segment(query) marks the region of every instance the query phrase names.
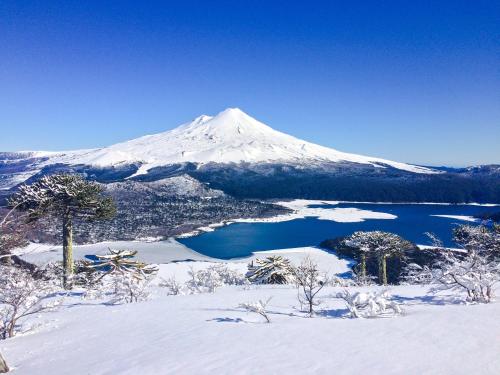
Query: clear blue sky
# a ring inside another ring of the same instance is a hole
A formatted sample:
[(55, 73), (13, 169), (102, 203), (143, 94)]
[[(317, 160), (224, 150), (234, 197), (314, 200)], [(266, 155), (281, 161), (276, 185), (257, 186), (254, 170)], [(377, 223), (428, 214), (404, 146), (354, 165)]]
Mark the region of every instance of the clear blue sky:
[(324, 1), (275, 1), (44, 1), (0, 0), (0, 150), (58, 150), (104, 146), (143, 135), (168, 130), (203, 113), (214, 114), (228, 107), (238, 107), (274, 128), (307, 140), (345, 151), (428, 165), (464, 165), (500, 162), (500, 2), (496, 1)]

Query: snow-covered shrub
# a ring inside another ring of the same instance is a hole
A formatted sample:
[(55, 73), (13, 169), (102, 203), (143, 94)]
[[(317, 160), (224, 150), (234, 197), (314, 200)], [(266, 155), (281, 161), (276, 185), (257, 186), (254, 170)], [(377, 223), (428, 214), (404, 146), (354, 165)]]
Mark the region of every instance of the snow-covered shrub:
[(106, 274), (100, 278), (98, 283), (90, 285), (89, 286), (82, 297), (85, 299), (106, 299), (107, 303), (114, 304), (131, 303), (144, 301), (148, 299), (149, 295), (149, 286), (151, 282), (152, 276), (145, 276), (135, 272), (114, 272), (116, 273)]
[(473, 225), (461, 225), (453, 230), (453, 240), (466, 250), (474, 250), (483, 253), (488, 253), (494, 256), (500, 256), (500, 226), (494, 225), (491, 229), (482, 225), (477, 226)]
[(168, 291), (168, 295), (178, 295), (183, 294), (184, 288), (182, 284), (177, 281), (175, 277), (171, 277), (166, 279), (165, 278), (161, 278), (161, 280), (158, 285), (158, 286), (162, 288), (166, 288)]
[(403, 312), (400, 306), (394, 301), (390, 299), (391, 297), (387, 290), (376, 292), (358, 292), (351, 294), (346, 288), (344, 291), (337, 294), (337, 297), (344, 300), (352, 318), (363, 318), (386, 317), (401, 315)]
[(258, 284), (289, 284), (294, 282), (294, 267), (291, 265), (289, 260), (280, 256), (270, 256), (264, 259), (257, 259), (249, 264), (246, 276), (251, 283)]
[(326, 274), (320, 272), (317, 264), (308, 256), (303, 259), (301, 263), (294, 272), (295, 280), (298, 290), (298, 299), (301, 306), (306, 305), (308, 313), (311, 317), (314, 313), (314, 306), (318, 306), (321, 302), (316, 297), (323, 287), (329, 283), (330, 281)]
[(13, 336), (23, 328), (18, 323), (28, 316), (37, 315), (41, 313), (53, 310), (61, 303), (61, 299), (52, 299), (46, 298), (57, 290), (53, 283), (40, 279), (36, 279), (27, 271), (18, 267), (4, 266), (0, 266), (0, 338), (6, 339)]
[(190, 278), (185, 285), (187, 289), (191, 294), (208, 292), (212, 293), (219, 287), (226, 285), (245, 285), (247, 282), (245, 276), (237, 271), (230, 269), (227, 265), (221, 264), (216, 264), (195, 272), (192, 267), (188, 272)]
[[(67, 278), (73, 286), (82, 287), (86, 289), (91, 288), (99, 281), (99, 277), (103, 274), (92, 269), (87, 268), (88, 262), (80, 260), (74, 261), (75, 267), (74, 274)], [(37, 276), (54, 284), (62, 287), (63, 266), (62, 262), (52, 262), (47, 264), (43, 268), (39, 268), (37, 272)]]
[(494, 285), (500, 281), (500, 257), (498, 253), (500, 246), (500, 238), (497, 227), (492, 230), (485, 227), (479, 226), (461, 225), (454, 230), (454, 240), (465, 249), (460, 251), (443, 248), (441, 241), (432, 235), (428, 235), (439, 250), (440, 258), (430, 267), (415, 268), (410, 271), (411, 280), (425, 280), (437, 285), (432, 291), (437, 292), (445, 290), (466, 292), (466, 302), (489, 303), (493, 297)]
[(132, 272), (117, 272), (112, 275), (112, 299), (109, 301), (114, 304), (129, 303), (139, 302), (147, 300), (149, 296), (148, 287), (151, 281), (149, 277), (140, 276)]
[(246, 276), (237, 271), (230, 268), (225, 264), (217, 264), (209, 267), (208, 268), (213, 270), (218, 273), (224, 285), (245, 285), (247, 282)]
[(403, 273), (403, 279), (406, 284), (415, 285), (427, 285), (432, 283), (433, 279), (433, 275), (430, 267), (426, 265), (422, 266), (418, 264), (414, 263), (410, 263), (404, 268)]
[(443, 259), (437, 262), (432, 269), (426, 269), (422, 270), (422, 277), (430, 277), (437, 286), (433, 291), (449, 290), (466, 292), (466, 302), (489, 303), (493, 297), (494, 285), (500, 281), (500, 264), (498, 260), (487, 256), (486, 254), (473, 250), (468, 251), (465, 255), (455, 251), (443, 249)]
[(350, 279), (342, 278), (337, 276), (333, 276), (328, 278), (328, 281), (327, 286), (338, 287), (342, 287), (344, 288), (349, 287), (357, 286), (361, 285), (357, 283), (356, 279)]
[(211, 293), (215, 292), (216, 288), (220, 287), (224, 285), (223, 281), (217, 270), (212, 267), (207, 267), (209, 268), (203, 270), (195, 271), (191, 268), (188, 272), (190, 279), (186, 282), (186, 286), (191, 294), (198, 293), (202, 293), (207, 292)]
[(263, 317), (266, 321), (266, 323), (270, 323), (271, 322), (266, 309), (268, 304), (272, 297), (271, 297), (264, 301), (261, 300), (254, 302), (241, 303), (238, 307), (242, 308), (248, 312), (250, 312), (255, 313)]

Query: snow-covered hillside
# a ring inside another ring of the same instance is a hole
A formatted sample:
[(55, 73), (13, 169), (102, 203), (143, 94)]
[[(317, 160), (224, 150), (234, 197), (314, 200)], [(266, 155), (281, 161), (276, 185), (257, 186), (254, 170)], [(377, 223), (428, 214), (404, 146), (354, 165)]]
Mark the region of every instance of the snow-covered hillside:
[(237, 163), (244, 162), (253, 163), (278, 162), (299, 164), (329, 162), (347, 162), (371, 165), (378, 167), (391, 166), (398, 169), (418, 173), (435, 173), (432, 169), (387, 160), (346, 153), (311, 143), (277, 131), (253, 118), (237, 108), (228, 108), (214, 117), (203, 115), (172, 130), (153, 135), (149, 135), (100, 149), (76, 151), (65, 153), (45, 153), (38, 155), (49, 158), (44, 164), (62, 163), (67, 164), (82, 164), (102, 167), (134, 163), (142, 164), (136, 175), (146, 173), (151, 168), (178, 163), (192, 162), (202, 164), (211, 162), (218, 163)]
[(137, 196), (137, 194), (158, 194), (170, 196), (187, 196), (207, 198), (220, 197), (224, 196), (223, 191), (211, 189), (209, 187), (188, 175), (184, 174), (183, 175), (171, 177), (149, 182), (145, 182), (127, 181), (110, 183), (106, 185), (106, 190), (114, 195), (121, 194), (127, 196)]

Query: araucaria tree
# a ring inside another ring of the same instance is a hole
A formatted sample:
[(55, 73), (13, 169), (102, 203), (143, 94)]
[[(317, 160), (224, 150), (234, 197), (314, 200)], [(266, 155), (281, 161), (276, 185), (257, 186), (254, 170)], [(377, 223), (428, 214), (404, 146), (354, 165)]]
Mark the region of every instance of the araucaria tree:
[(288, 284), (294, 282), (294, 269), (289, 260), (280, 256), (270, 256), (264, 259), (257, 259), (248, 265), (248, 271), (246, 275), (247, 279), (252, 283), (257, 284)]
[(387, 285), (387, 257), (398, 255), (403, 255), (406, 250), (413, 248), (413, 244), (410, 242), (395, 234), (381, 231), (370, 231), (366, 232), (362, 231), (357, 231), (343, 241), (348, 246), (359, 249), (361, 251), (360, 274), (361, 278), (366, 278), (366, 257), (372, 255), (376, 255), (378, 260), (379, 283), (383, 285)]
[(73, 257), (72, 246), (73, 224), (74, 219), (89, 220), (88, 221), (111, 218), (115, 213), (116, 209), (112, 198), (103, 195), (103, 187), (98, 183), (87, 181), (79, 175), (59, 175), (45, 176), (31, 185), (23, 184), (9, 200), (9, 207), (15, 207), (19, 210), (28, 212), (28, 221), (33, 222), (46, 215), (52, 215), (62, 219), (63, 245), (63, 284), (65, 288), (71, 288), (71, 279), (73, 272)]

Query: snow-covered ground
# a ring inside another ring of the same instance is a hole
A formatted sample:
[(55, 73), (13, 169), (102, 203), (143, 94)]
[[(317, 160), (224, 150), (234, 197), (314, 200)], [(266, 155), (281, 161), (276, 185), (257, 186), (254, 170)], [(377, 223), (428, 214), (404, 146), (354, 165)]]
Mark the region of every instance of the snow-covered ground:
[(480, 222), (481, 220), (472, 216), (462, 215), (432, 215), (430, 216), (446, 218), (464, 221), (473, 222)]
[[(73, 245), (74, 260), (78, 260), (85, 259), (85, 255), (106, 254), (109, 248), (121, 250), (137, 250), (137, 259), (147, 263), (165, 263), (174, 261), (195, 260), (203, 261), (211, 259), (190, 249), (173, 239), (169, 239), (165, 241), (124, 241), (102, 242), (94, 244), (84, 245)], [(39, 244), (32, 243), (25, 248), (14, 250), (13, 253), (20, 256), (27, 261), (37, 264), (45, 264), (51, 262), (62, 260), (62, 245)]]
[[(228, 286), (217, 289), (215, 293), (169, 296), (164, 288), (153, 286), (151, 301), (113, 306), (75, 296), (66, 298), (63, 306), (57, 311), (40, 315), (36, 321), (45, 323), (34, 331), (0, 342), (0, 349), (13, 369), (13, 374), (93, 374), (152, 374), (362, 374), (498, 374), (500, 369), (500, 326), (498, 322), (500, 303), (495, 302), (487, 305), (463, 305), (453, 296), (429, 294), (426, 286), (395, 286), (390, 291), (403, 306), (406, 315), (393, 318), (367, 319), (348, 319), (343, 301), (333, 297), (342, 288), (328, 287), (323, 289), (320, 296), (322, 302), (315, 317), (309, 319), (300, 309), (294, 286), (270, 286)], [(253, 253), (252, 258), (270, 255), (282, 255), (296, 264), (306, 255), (313, 257), (324, 271), (341, 275), (349, 270), (348, 262), (317, 248), (297, 248)], [(196, 255), (172, 241), (170, 245), (171, 259), (194, 259), (198, 260), (161, 264), (155, 286), (160, 278), (175, 276), (178, 281), (185, 281), (190, 266), (197, 270), (209, 266), (214, 260)], [(272, 297), (268, 307), (271, 324), (265, 324), (260, 316), (242, 311), (238, 304)], [(228, 261), (229, 267), (244, 272), (250, 258)], [(352, 290), (372, 290), (380, 287), (352, 288)], [(146, 251), (141, 254), (146, 260), (150, 254)], [(47, 253), (39, 250), (38, 257)], [(38, 256), (32, 250), (30, 257)]]

